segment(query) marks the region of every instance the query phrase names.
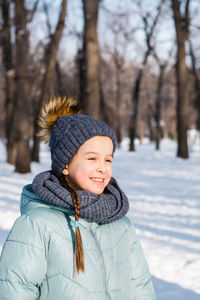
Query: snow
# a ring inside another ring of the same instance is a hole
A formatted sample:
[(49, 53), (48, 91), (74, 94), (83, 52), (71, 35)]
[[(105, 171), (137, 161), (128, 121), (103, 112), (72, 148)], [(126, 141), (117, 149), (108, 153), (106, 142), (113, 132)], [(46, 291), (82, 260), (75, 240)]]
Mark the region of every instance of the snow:
[[(184, 160), (176, 157), (176, 144), (169, 140), (163, 140), (161, 144), (161, 151), (155, 151), (155, 146), (147, 141), (142, 144), (138, 143), (135, 154), (127, 151), (128, 143), (124, 140), (121, 148), (116, 151), (115, 158), (113, 164), (113, 176), (118, 179), (120, 185), (129, 197), (130, 203), (130, 209), (128, 214), (135, 225), (138, 236), (141, 242), (152, 273), (152, 277), (158, 300), (200, 300), (200, 183), (200, 145), (199, 138), (191, 136), (190, 142), (190, 159)], [(8, 233), (14, 221), (19, 215), (20, 192), (24, 184), (30, 183), (35, 175), (42, 171), (50, 169), (50, 156), (48, 150), (43, 144), (40, 152), (41, 158), (41, 164), (32, 163), (32, 172), (25, 175), (21, 175), (14, 173), (14, 168), (6, 163), (6, 154), (4, 145), (1, 141), (0, 149), (0, 251)]]

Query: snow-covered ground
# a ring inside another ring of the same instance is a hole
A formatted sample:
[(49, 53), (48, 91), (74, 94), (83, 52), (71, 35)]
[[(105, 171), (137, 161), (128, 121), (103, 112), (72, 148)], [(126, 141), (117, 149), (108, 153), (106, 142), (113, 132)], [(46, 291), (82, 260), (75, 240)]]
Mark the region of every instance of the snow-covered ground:
[[(113, 176), (117, 178), (121, 186), (128, 195), (130, 202), (130, 209), (128, 214), (134, 223), (150, 267), (158, 300), (200, 300), (200, 144), (192, 138), (190, 141), (190, 160), (184, 160), (176, 158), (176, 144), (170, 140), (162, 141), (161, 149), (158, 153), (154, 149), (154, 145), (149, 143), (138, 145), (136, 153), (129, 153), (127, 150), (127, 140), (123, 142), (122, 148), (117, 150), (113, 164)], [(20, 193), (23, 185), (31, 182), (34, 176), (39, 172), (50, 168), (50, 156), (43, 145), (41, 152), (41, 164), (32, 163), (32, 173), (24, 175), (14, 174), (13, 167), (5, 163), (6, 154), (4, 145), (0, 142), (0, 251), (8, 233), (14, 221), (19, 215), (19, 205)]]

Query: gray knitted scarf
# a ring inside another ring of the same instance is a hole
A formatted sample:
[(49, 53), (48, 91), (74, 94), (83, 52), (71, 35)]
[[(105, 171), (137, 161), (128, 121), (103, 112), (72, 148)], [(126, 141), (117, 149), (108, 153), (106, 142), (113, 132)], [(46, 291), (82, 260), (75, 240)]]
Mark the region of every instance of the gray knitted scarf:
[[(88, 191), (82, 190), (78, 190), (77, 192), (79, 196), (80, 206), (80, 217), (88, 220), (97, 222), (99, 224), (107, 224), (115, 221), (125, 216), (128, 211), (129, 207), (128, 200), (126, 196), (122, 191), (117, 183), (117, 181), (112, 177), (109, 183), (102, 194), (98, 195)], [(62, 187), (58, 178), (50, 171), (46, 171), (37, 175), (34, 179), (32, 184), (33, 190), (38, 197), (43, 201), (51, 205), (62, 207), (74, 212), (74, 206), (72, 198), (70, 192), (66, 188)]]

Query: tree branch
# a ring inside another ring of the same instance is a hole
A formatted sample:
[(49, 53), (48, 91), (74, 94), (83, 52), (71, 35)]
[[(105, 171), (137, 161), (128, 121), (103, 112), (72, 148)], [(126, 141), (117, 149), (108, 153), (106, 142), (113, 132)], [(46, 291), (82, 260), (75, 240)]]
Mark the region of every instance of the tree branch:
[(51, 25), (49, 16), (48, 7), (48, 6), (45, 2), (43, 6), (46, 18), (46, 23), (48, 30), (50, 37), (51, 35)]
[(27, 19), (28, 22), (28, 23), (32, 22), (33, 17), (36, 11), (38, 6), (39, 0), (36, 0), (33, 8), (30, 12)]

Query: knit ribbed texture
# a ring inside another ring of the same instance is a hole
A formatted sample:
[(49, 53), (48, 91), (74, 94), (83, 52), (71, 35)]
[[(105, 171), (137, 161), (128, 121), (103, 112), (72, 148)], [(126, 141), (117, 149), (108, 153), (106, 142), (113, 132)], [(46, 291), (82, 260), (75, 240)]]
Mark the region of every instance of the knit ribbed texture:
[(83, 114), (76, 114), (69, 116), (63, 116), (58, 119), (52, 129), (50, 139), (50, 145), (52, 165), (51, 168), (55, 175), (60, 176), (62, 172), (66, 165), (73, 156), (78, 150), (82, 144), (89, 139), (95, 136), (107, 136), (112, 139), (115, 151), (117, 142), (116, 140), (116, 136), (113, 130), (105, 123)]
[[(100, 224), (107, 224), (119, 219), (126, 215), (128, 211), (129, 207), (128, 199), (127, 198), (120, 188), (116, 180), (112, 177), (109, 183), (102, 194), (97, 195), (88, 191), (82, 190), (77, 191), (79, 196), (80, 208), (80, 217), (81, 217), (90, 221), (94, 221)], [(61, 186), (59, 179), (50, 171), (49, 171), (38, 174), (34, 179), (32, 185), (34, 191), (37, 196), (46, 203), (52, 205), (61, 207), (66, 208), (72, 211), (72, 214), (74, 214), (74, 206), (72, 198), (70, 192)]]

